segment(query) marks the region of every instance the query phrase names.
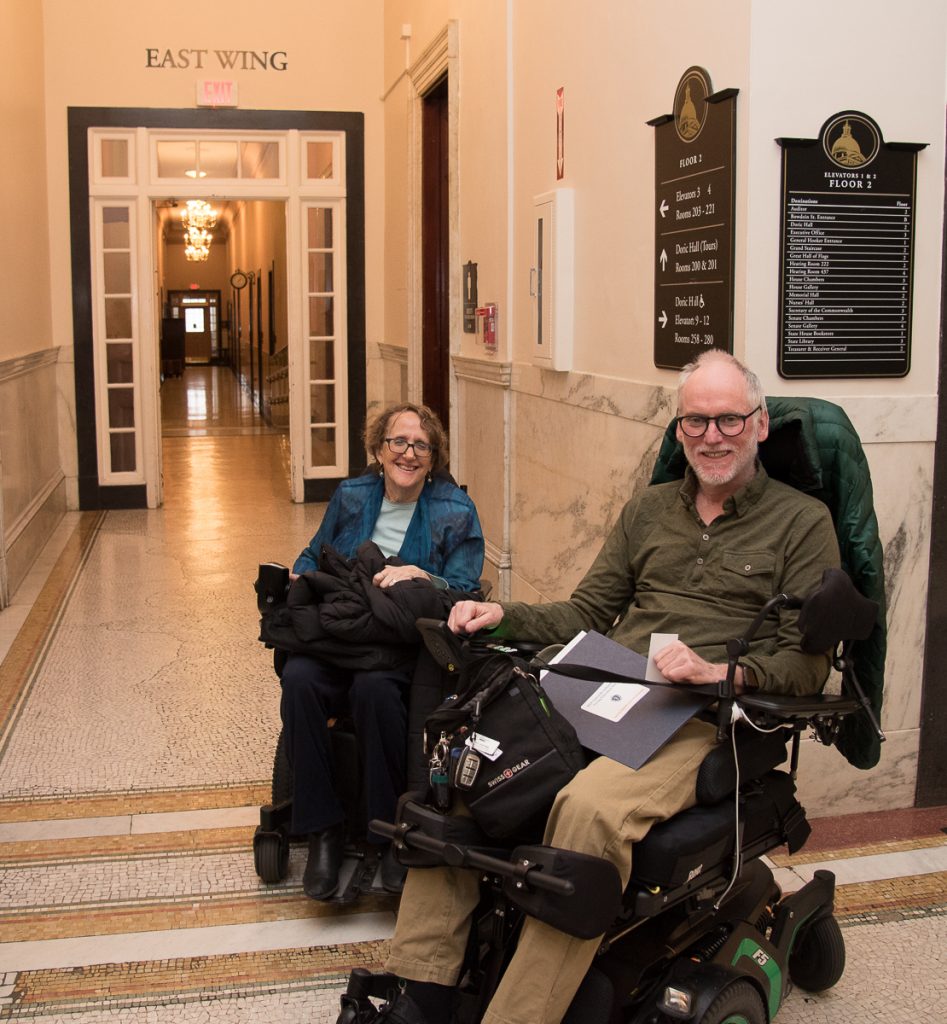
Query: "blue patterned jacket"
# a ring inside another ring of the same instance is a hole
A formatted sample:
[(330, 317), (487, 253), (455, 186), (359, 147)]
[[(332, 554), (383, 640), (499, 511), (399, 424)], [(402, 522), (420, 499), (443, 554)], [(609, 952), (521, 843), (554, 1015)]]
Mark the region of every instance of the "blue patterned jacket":
[[(463, 490), (444, 477), (435, 477), (424, 485), (398, 555), (406, 563), (443, 578), (452, 590), (479, 591), (484, 555), (484, 539), (475, 505)], [(317, 569), (322, 546), (328, 544), (346, 558), (352, 558), (361, 544), (371, 538), (383, 498), (383, 477), (374, 473), (342, 481), (333, 495), (318, 531), (296, 560), (292, 572), (299, 574)]]

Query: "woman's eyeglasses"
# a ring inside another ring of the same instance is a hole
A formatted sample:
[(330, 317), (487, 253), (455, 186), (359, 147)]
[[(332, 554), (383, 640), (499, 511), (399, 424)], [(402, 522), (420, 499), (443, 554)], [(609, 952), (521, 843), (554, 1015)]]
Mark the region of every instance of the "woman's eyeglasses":
[(420, 459), (423, 459), (431, 456), (433, 452), (433, 445), (422, 441), (410, 442), (405, 437), (395, 437), (384, 439), (390, 451), (395, 454), (403, 454), (411, 447), (415, 456)]

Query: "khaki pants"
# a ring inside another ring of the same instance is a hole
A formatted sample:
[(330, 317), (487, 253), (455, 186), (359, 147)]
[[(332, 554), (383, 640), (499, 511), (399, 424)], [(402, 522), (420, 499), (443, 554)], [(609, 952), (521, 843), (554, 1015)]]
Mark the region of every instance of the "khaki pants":
[[(697, 773), (701, 762), (715, 742), (715, 729), (706, 723), (692, 720), (638, 772), (602, 756), (594, 761), (559, 792), (547, 823), (544, 843), (609, 859), (618, 869), (624, 886), (631, 876), (632, 844), (642, 839), (652, 825), (694, 805)], [(480, 898), (477, 872), (452, 868), (412, 869), (408, 875), (386, 968), (403, 978), (455, 986), (465, 951), (471, 916)], [(579, 940), (532, 918), (527, 918), (515, 953), (483, 1019), (486, 1024), (559, 1024), (595, 955), (599, 940)]]

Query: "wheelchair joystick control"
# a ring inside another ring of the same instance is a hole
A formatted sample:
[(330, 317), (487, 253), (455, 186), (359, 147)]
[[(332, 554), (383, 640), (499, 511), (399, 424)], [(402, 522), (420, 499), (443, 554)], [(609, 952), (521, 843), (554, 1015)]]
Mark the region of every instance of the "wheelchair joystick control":
[(270, 610), (276, 605), (285, 601), (289, 583), (290, 571), (287, 567), (278, 563), (271, 562), (259, 564), (257, 579), (254, 584), (254, 589), (257, 595), (257, 606), (261, 614)]

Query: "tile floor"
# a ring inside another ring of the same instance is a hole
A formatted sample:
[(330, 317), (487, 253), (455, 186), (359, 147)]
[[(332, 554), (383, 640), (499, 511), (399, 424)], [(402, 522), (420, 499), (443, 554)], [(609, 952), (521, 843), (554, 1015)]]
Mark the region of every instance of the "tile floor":
[[(285, 437), (263, 426), (227, 370), (192, 366), (162, 387), (165, 499), (162, 510), (69, 513), (0, 621), (0, 1020), (50, 1022), (335, 1021), (339, 991), (351, 967), (378, 965), (397, 910), (394, 898), (380, 894), (346, 907), (312, 903), (301, 892), (302, 850), (294, 847), (287, 881), (268, 888), (255, 875), (250, 844), (260, 803), (267, 801), (273, 748), (278, 729), (277, 685), (268, 654), (256, 640), (257, 619), (252, 584), (260, 560), (290, 562), (317, 525), (324, 506), (290, 503)], [(816, 821), (813, 838), (801, 855), (772, 857), (781, 885), (796, 889), (820, 866), (837, 872), (839, 917), (848, 950), (848, 968), (837, 988), (818, 997), (795, 991), (778, 1014), (781, 1024), (940, 1021), (947, 994), (943, 957), (947, 942), (947, 808)]]

